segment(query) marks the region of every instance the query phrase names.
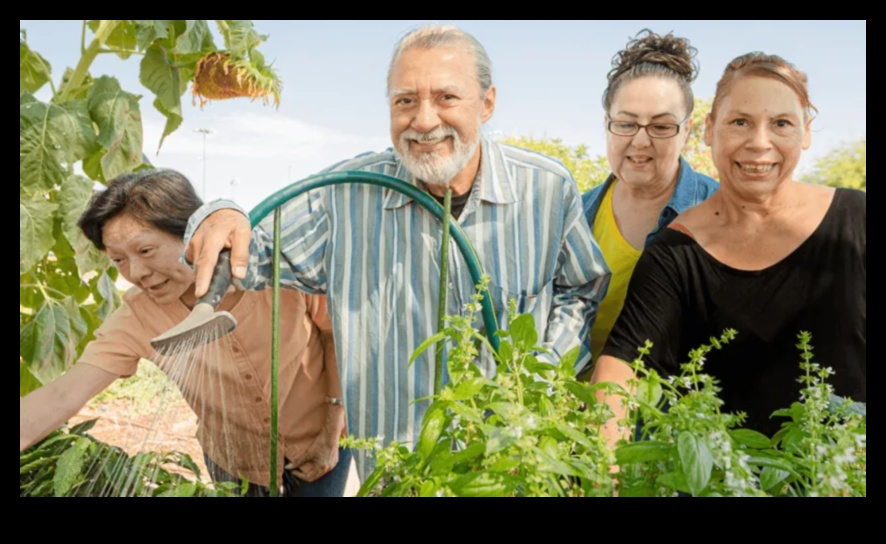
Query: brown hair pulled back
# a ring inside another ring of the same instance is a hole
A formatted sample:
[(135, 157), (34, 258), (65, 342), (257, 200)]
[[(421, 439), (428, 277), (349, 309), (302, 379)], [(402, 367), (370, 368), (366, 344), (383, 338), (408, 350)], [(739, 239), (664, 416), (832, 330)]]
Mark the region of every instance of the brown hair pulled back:
[(797, 69), (794, 65), (777, 55), (770, 55), (760, 52), (751, 52), (735, 58), (727, 66), (716, 87), (716, 92), (712, 107), (711, 114), (713, 118), (721, 101), (730, 91), (735, 82), (744, 77), (753, 76), (770, 78), (782, 82), (791, 88), (797, 94), (808, 120), (819, 110), (811, 103), (808, 92), (808, 79), (805, 73)]
[(607, 76), (609, 83), (603, 95), (603, 105), (606, 111), (610, 110), (613, 100), (621, 86), (630, 81), (645, 77), (656, 77), (664, 79), (671, 79), (677, 82), (683, 93), (687, 116), (693, 112), (694, 98), (691, 85), (698, 73), (698, 63), (694, 60), (698, 50), (690, 45), (688, 39), (677, 37), (670, 33), (661, 36), (646, 28), (639, 32), (636, 37), (630, 40), (624, 50), (618, 52), (612, 59), (612, 69)]

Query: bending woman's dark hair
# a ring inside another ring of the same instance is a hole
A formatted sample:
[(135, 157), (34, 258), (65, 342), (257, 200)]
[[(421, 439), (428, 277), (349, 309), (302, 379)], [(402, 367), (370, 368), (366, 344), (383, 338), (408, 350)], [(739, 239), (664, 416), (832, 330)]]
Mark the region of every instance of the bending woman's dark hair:
[(202, 205), (202, 201), (187, 178), (178, 172), (168, 169), (146, 169), (121, 175), (111, 180), (106, 189), (95, 194), (77, 223), (86, 237), (100, 250), (105, 249), (102, 237), (102, 229), (107, 222), (121, 213), (125, 213), (137, 220), (154, 226), (172, 235), (183, 238), (190, 216)]

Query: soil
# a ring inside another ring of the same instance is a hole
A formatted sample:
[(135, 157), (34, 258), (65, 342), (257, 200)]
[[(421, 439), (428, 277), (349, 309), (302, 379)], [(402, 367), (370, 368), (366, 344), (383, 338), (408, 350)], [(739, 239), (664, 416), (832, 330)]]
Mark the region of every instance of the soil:
[[(131, 455), (141, 452), (166, 452), (175, 451), (188, 454), (200, 468), (202, 481), (209, 482), (201, 447), (196, 439), (197, 417), (188, 405), (181, 399), (170, 401), (167, 406), (156, 407), (152, 410), (138, 409), (130, 399), (118, 398), (111, 400), (95, 400), (87, 405), (68, 423), (72, 426), (93, 419), (99, 419), (88, 434), (101, 441), (119, 447)], [(177, 471), (190, 478), (194, 477), (188, 470)]]
[[(201, 447), (196, 439), (197, 416), (180, 396), (167, 401), (165, 406), (155, 406), (151, 409), (139, 407), (129, 398), (115, 398), (111, 400), (93, 400), (68, 422), (71, 426), (97, 418), (95, 426), (89, 431), (90, 435), (103, 442), (119, 447), (131, 455), (141, 452), (164, 452), (175, 451), (188, 454), (200, 468), (202, 480), (207, 483), (212, 482), (208, 476)], [(353, 462), (344, 497), (355, 497), (360, 485)], [(168, 467), (170, 471), (177, 472), (188, 478), (194, 478), (190, 471)], [(164, 404), (161, 398), (157, 404)]]

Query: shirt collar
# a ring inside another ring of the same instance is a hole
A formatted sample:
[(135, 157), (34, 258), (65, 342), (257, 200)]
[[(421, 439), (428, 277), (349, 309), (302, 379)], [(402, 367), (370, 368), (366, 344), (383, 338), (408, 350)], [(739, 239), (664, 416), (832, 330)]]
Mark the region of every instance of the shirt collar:
[(675, 189), (668, 203), (666, 204), (665, 209), (670, 209), (674, 216), (678, 215), (687, 209), (699, 203), (698, 200), (699, 186), (696, 174), (686, 160), (681, 155), (678, 178)]

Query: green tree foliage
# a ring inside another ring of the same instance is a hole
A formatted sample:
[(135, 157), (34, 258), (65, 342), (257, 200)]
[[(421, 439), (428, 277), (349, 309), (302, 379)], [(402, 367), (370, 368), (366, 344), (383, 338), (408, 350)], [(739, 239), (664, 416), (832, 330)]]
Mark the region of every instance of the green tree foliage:
[(804, 181), (835, 187), (844, 187), (866, 190), (866, 137), (858, 141), (832, 151), (825, 156), (816, 161), (813, 172), (804, 177)]
[(710, 150), (704, 142), (703, 136), (705, 119), (710, 111), (712, 103), (712, 99), (705, 100), (701, 99), (696, 99), (694, 108), (691, 118), (690, 134), (686, 145), (683, 151), (683, 156), (695, 171), (702, 173), (718, 180), (718, 174), (713, 162)]
[(564, 144), (560, 138), (544, 138), (538, 139), (522, 136), (517, 137), (510, 137), (505, 140), (507, 144), (535, 151), (559, 160), (569, 169), (582, 192), (586, 191), (602, 183), (610, 172), (607, 159), (603, 156), (589, 157), (587, 145), (580, 145), (573, 147)]
[[(26, 31), (20, 28), (20, 391), (23, 395), (67, 369), (76, 360), (100, 323), (120, 302), (114, 283), (118, 275), (106, 257), (86, 240), (75, 224), (92, 195), (95, 184), (149, 165), (144, 164), (141, 96), (122, 89), (116, 78), (105, 75), (93, 77), (89, 69), (98, 54), (114, 54), (125, 60), (133, 56), (140, 59), (140, 82), (154, 95), (153, 106), (168, 119), (161, 140), (177, 129), (182, 121), (181, 99), (193, 80), (201, 79), (201, 60), (210, 57), (223, 59), (232, 75), (233, 89), (205, 83), (210, 74), (204, 72), (201, 100), (235, 96), (278, 97), (280, 82), (255, 47), (267, 38), (257, 33), (249, 20), (214, 21), (226, 49), (216, 47), (208, 20), (93, 20), (84, 22), (78, 64), (54, 76), (50, 63), (28, 45)], [(45, 102), (37, 100), (34, 95), (48, 84), (52, 96)]]
[[(582, 193), (604, 182), (611, 171), (605, 155), (589, 156), (588, 147), (582, 144), (572, 147), (568, 146), (559, 138), (534, 138), (523, 136), (511, 136), (506, 139), (505, 143), (541, 153), (557, 159), (570, 169)], [(712, 160), (710, 151), (703, 141), (704, 121), (710, 109), (712, 100), (696, 99), (690, 129), (690, 135), (682, 155), (695, 170), (717, 179), (717, 173)]]

